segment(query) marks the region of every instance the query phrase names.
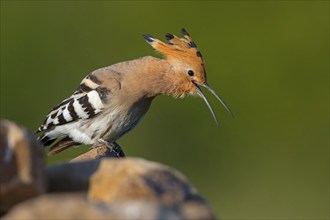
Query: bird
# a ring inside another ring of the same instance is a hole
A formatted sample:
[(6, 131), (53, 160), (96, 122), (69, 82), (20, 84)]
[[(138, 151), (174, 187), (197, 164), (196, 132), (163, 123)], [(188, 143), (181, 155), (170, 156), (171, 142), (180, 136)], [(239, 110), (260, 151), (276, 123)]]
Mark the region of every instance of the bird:
[(111, 149), (120, 149), (117, 140), (136, 126), (147, 112), (154, 98), (160, 95), (166, 95), (178, 98), (182, 98), (189, 95), (201, 97), (205, 102), (218, 126), (219, 124), (212, 108), (201, 88), (204, 87), (216, 97), (230, 114), (232, 113), (226, 104), (207, 82), (206, 75), (205, 61), (195, 42), (191, 38), (186, 29), (181, 28), (182, 38), (169, 33), (165, 34), (165, 42), (155, 38), (148, 34), (143, 34), (144, 39), (149, 43), (154, 50), (163, 56), (159, 57), (147, 56), (114, 64), (94, 71), (87, 75), (81, 82), (78, 87), (70, 97), (64, 100), (50, 110), (42, 124), (35, 133), (44, 132), (38, 139), (45, 147), (50, 146), (47, 154), (54, 155), (70, 147), (85, 144), (93, 147), (105, 145)]

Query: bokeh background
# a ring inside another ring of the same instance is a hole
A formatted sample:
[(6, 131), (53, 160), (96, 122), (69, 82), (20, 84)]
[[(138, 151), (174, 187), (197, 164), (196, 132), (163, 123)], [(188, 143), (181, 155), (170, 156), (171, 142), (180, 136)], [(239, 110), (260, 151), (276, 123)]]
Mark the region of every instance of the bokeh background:
[[(205, 58), (209, 82), (228, 104), (236, 116), (232, 118), (211, 94), (207, 93), (222, 126), (217, 128), (205, 104), (198, 98), (175, 99), (163, 96), (156, 99), (149, 112), (136, 129), (122, 138), (119, 142), (124, 148), (127, 155), (161, 162), (173, 167), (184, 173), (198, 190), (207, 198), (219, 217), (223, 219), (329, 219), (329, 1), (160, 1), (5, 1), (1, 0), (1, 117), (13, 120), (32, 130), (36, 129), (43, 120), (48, 110), (72, 93), (85, 75), (98, 68), (147, 55), (158, 56), (140, 35), (148, 33), (163, 40), (166, 32), (177, 34), (184, 26), (192, 36)], [(57, 156), (47, 158), (49, 165), (67, 160), (87, 150), (87, 146), (66, 151)]]

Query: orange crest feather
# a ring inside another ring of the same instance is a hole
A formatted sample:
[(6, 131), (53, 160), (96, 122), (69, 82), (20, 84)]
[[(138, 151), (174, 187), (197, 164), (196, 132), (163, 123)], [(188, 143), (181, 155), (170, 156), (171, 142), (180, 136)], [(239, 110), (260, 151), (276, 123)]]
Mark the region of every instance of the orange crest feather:
[(185, 38), (180, 38), (174, 35), (170, 34), (165, 35), (167, 42), (162, 42), (162, 41), (151, 36), (147, 34), (143, 35), (147, 42), (157, 51), (164, 55), (170, 62), (181, 61), (185, 60), (186, 61), (194, 62), (204, 65), (204, 61), (201, 54), (196, 45), (187, 32), (183, 27), (181, 32)]

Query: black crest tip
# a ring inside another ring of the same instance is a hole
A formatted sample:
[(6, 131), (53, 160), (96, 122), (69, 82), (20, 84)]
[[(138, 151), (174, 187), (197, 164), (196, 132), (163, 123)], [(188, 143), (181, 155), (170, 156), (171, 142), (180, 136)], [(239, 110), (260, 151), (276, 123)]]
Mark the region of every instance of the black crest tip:
[(187, 44), (192, 48), (197, 48), (197, 45), (192, 41)]
[(173, 35), (169, 33), (168, 33), (164, 36), (167, 38), (165, 39), (169, 41), (172, 40), (174, 37), (174, 35)]
[(147, 34), (143, 34), (144, 39), (150, 43), (152, 43), (154, 40), (152, 36)]
[(182, 27), (181, 32), (184, 36), (185, 35), (190, 36), (184, 27), (183, 29)]

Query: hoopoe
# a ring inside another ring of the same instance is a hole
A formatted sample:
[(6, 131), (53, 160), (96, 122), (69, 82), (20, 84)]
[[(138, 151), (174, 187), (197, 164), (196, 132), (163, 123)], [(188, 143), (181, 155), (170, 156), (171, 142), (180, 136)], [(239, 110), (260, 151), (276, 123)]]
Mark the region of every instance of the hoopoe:
[(73, 94), (51, 110), (37, 132), (46, 131), (39, 139), (45, 146), (49, 146), (57, 139), (62, 138), (49, 149), (49, 154), (55, 154), (72, 146), (83, 144), (95, 146), (105, 144), (111, 148), (119, 146), (116, 142), (120, 137), (134, 128), (146, 113), (155, 97), (162, 94), (177, 97), (183, 97), (187, 95), (198, 95), (203, 99), (210, 110), (215, 121), (219, 125), (216, 117), (208, 101), (200, 88), (205, 87), (220, 101), (227, 111), (231, 113), (228, 107), (206, 82), (206, 76), (205, 63), (201, 53), (184, 27), (181, 31), (183, 39), (171, 34), (165, 35), (167, 41), (163, 42), (147, 34), (143, 35), (144, 39), (158, 52), (163, 55), (164, 59), (147, 56), (133, 60), (119, 63), (93, 71), (83, 79), (79, 86)]

